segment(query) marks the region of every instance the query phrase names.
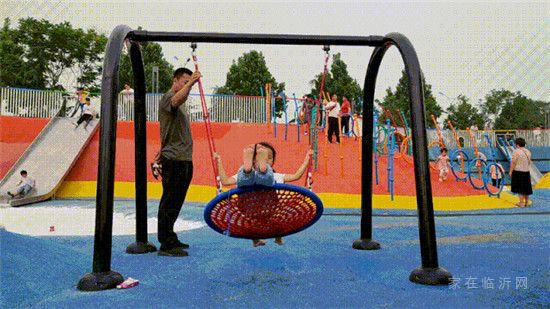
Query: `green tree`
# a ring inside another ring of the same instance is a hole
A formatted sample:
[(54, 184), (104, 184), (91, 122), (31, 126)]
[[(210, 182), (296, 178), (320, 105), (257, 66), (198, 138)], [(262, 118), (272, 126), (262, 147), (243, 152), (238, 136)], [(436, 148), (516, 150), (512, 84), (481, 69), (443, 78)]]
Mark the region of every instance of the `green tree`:
[(544, 123), (544, 106), (550, 104), (547, 102), (537, 101), (530, 99), (523, 95), (518, 90), (513, 97), (507, 100), (495, 122), (495, 129), (529, 129), (534, 128), (540, 124)]
[[(265, 84), (271, 84), (276, 96), (280, 95), (285, 89), (285, 82), (278, 83), (269, 70), (264, 57), (262, 53), (254, 50), (252, 51), (245, 53), (235, 61), (233, 61), (228, 73), (227, 73), (225, 85), (215, 89), (215, 93), (220, 94), (256, 95), (261, 95), (260, 86), (265, 90)], [(279, 117), (283, 109), (283, 105), (282, 100), (277, 99), (275, 103), (276, 113)]]
[(492, 89), (490, 93), (485, 96), (484, 100), (480, 101), (480, 106), (481, 112), (485, 119), (493, 123), (496, 120), (502, 109), (506, 104), (519, 94), (503, 89), (499, 90)]
[[(330, 68), (325, 75), (324, 91), (329, 93), (330, 95), (335, 94), (338, 96), (340, 101), (344, 95), (352, 102), (353, 108), (353, 112), (358, 113), (362, 113), (361, 106), (361, 99), (363, 95), (361, 88), (357, 81), (350, 76), (348, 72), (346, 63), (341, 58), (341, 54), (337, 53), (332, 56), (332, 63)], [(317, 74), (314, 79), (310, 81), (311, 86), (313, 87), (308, 95), (311, 98), (317, 98), (320, 94), (320, 89), (322, 78), (322, 72)]]
[(446, 121), (450, 121), (456, 129), (461, 129), (463, 130), (470, 127), (474, 125), (479, 128), (483, 128), (484, 121), (482, 116), (479, 112), (477, 108), (473, 106), (469, 103), (469, 99), (463, 95), (459, 95), (457, 98), (458, 103), (452, 103), (447, 109), (448, 115)]
[[(403, 111), (408, 120), (410, 117), (410, 107), (408, 77), (403, 69), (402, 76), (397, 84), (395, 92), (390, 87), (386, 89), (386, 94), (382, 101), (376, 99), (376, 103), (382, 108), (391, 112), (395, 120), (399, 119), (398, 110)], [(424, 76), (422, 74), (422, 81), (424, 85), (424, 101), (426, 116), (426, 126), (432, 128), (435, 126), (431, 120), (431, 115), (434, 115), (436, 119), (441, 115), (443, 111), (441, 107), (437, 102), (432, 92), (432, 86), (426, 83)], [(387, 117), (383, 112), (380, 116), (380, 120), (383, 124)]]
[(235, 61), (234, 59), (227, 75), (225, 85), (216, 88), (215, 92), (219, 94), (259, 95), (260, 95), (260, 87), (264, 87), (268, 83), (272, 84), (272, 89), (278, 94), (285, 90), (285, 83), (278, 83), (269, 70), (262, 53), (254, 50), (245, 53)]
[(32, 68), (25, 62), (21, 56), (24, 52), (23, 47), (17, 44), (16, 31), (10, 28), (10, 20), (6, 18), (0, 32), (0, 86), (6, 86), (19, 87), (38, 88), (43, 86), (45, 80), (36, 78), (31, 80), (28, 78), (32, 78)]
[(96, 86), (101, 69), (102, 54), (107, 40), (105, 36), (97, 33), (92, 30), (85, 31), (79, 28), (73, 28), (69, 22), (54, 24), (46, 20), (37, 20), (33, 18), (19, 19), (18, 28), (10, 29), (10, 23), (7, 18), (4, 22), (0, 42), (0, 58), (2, 63), (0, 77), (0, 84), (16, 87), (59, 89), (64, 89), (70, 85), (60, 85), (61, 76), (73, 74), (78, 82), (85, 83), (80, 86), (91, 87)]
[[(141, 43), (141, 49), (144, 66), (146, 85), (146, 92), (152, 92), (152, 73), (154, 67), (158, 67), (159, 72), (158, 79), (158, 91), (162, 93), (166, 92), (172, 87), (172, 79), (174, 68), (165, 58), (160, 44), (152, 42)], [(133, 72), (129, 55), (125, 54), (121, 56), (121, 60), (119, 68), (119, 84), (122, 85), (127, 84), (134, 86)]]

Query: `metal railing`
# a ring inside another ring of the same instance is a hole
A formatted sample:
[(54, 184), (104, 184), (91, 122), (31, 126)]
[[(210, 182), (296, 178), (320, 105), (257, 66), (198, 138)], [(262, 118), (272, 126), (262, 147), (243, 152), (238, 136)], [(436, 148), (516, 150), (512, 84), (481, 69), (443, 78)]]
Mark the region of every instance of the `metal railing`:
[[(63, 104), (63, 93), (59, 91), (51, 91), (27, 89), (4, 87), (0, 87), (0, 115), (21, 117), (52, 118)], [(206, 103), (212, 122), (234, 122), (261, 123), (265, 122), (265, 102), (263, 97), (253, 96), (213, 95), (207, 95)], [(120, 94), (117, 109), (119, 121), (134, 121), (134, 96)], [(203, 121), (203, 115), (198, 94), (190, 94), (189, 99), (183, 107), (190, 116), (191, 121)], [(163, 94), (148, 93), (146, 97), (147, 121), (158, 121), (158, 105)], [(67, 100), (66, 105), (70, 115), (74, 109), (78, 109), (77, 96), (66, 96)], [(90, 97), (92, 106), (100, 113), (100, 97)], [(77, 110), (76, 117), (81, 114)]]
[[(263, 97), (222, 95), (206, 95), (206, 103), (208, 111), (210, 114), (210, 120), (214, 122), (233, 122), (256, 123), (261, 123), (265, 122), (264, 101)], [(133, 97), (129, 96), (119, 95), (118, 106), (118, 120), (132, 121), (134, 118), (134, 114), (133, 106), (134, 102)], [(191, 94), (183, 107), (190, 116), (191, 121), (203, 121), (203, 115), (199, 94)], [(163, 94), (146, 94), (146, 112), (148, 121), (158, 121), (158, 112), (160, 100)]]
[[(499, 137), (505, 138), (507, 140), (514, 139), (518, 137), (523, 137), (526, 141), (527, 147), (535, 147), (550, 146), (550, 129), (534, 129), (530, 130), (505, 130), (473, 131), (472, 134), (477, 147), (481, 148), (486, 147), (490, 147), (484, 133), (488, 134), (492, 144), (491, 146), (495, 147)], [(456, 148), (457, 145), (456, 140), (453, 134), (450, 130), (441, 130), (442, 138), (445, 145), (450, 148)], [(468, 131), (462, 130), (457, 131), (457, 135), (463, 148), (468, 148), (474, 147), (470, 139)], [(438, 140), (438, 136), (436, 130), (430, 128), (427, 133), (429, 144)]]
[(52, 91), (29, 89), (25, 89), (4, 87), (0, 87), (0, 115), (21, 117), (44, 118), (49, 118), (54, 117), (57, 112), (61, 107), (63, 102), (63, 93), (59, 91)]
[[(59, 91), (53, 91), (0, 87), (0, 115), (23, 117), (44, 118), (53, 118), (63, 104), (63, 93)], [(216, 122), (261, 123), (266, 123), (265, 101), (263, 97), (209, 94), (206, 101), (211, 121)], [(509, 140), (521, 136), (526, 140), (527, 146), (550, 146), (550, 130), (534, 129), (532, 130), (505, 130), (487, 131), (494, 147), (498, 137), (507, 136)], [(118, 120), (125, 121), (134, 121), (134, 101), (133, 96), (120, 94), (118, 102)], [(198, 94), (191, 94), (188, 100), (184, 106), (192, 121), (203, 121), (203, 115)], [(163, 94), (148, 93), (146, 97), (147, 121), (158, 121), (158, 108), (160, 100)], [(456, 148), (456, 140), (451, 130), (442, 130), (441, 135), (444, 143), (450, 148)], [(489, 146), (482, 130), (472, 131), (477, 147), (483, 148)], [(457, 134), (463, 147), (469, 148), (473, 146), (467, 131), (459, 130)], [(436, 130), (430, 128), (427, 133), (429, 143), (439, 140)], [(69, 96), (66, 105), (69, 110), (78, 107), (77, 98)], [(287, 107), (289, 121), (295, 117), (295, 106), (290, 102)], [(100, 97), (91, 97), (92, 106), (100, 113)]]

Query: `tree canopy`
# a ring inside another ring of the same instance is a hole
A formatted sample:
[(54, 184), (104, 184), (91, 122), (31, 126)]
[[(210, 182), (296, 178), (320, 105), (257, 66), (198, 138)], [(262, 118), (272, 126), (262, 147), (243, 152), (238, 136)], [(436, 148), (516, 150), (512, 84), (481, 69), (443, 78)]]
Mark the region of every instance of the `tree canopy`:
[(484, 120), (478, 109), (469, 103), (469, 99), (463, 95), (459, 95), (457, 98), (458, 103), (452, 103), (447, 109), (448, 116), (445, 122), (450, 121), (456, 129), (460, 129), (463, 130), (470, 127), (474, 125), (479, 128), (483, 128)]
[(269, 70), (264, 57), (262, 53), (254, 50), (245, 53), (235, 61), (234, 59), (227, 75), (225, 85), (215, 89), (215, 92), (219, 94), (257, 95), (261, 95), (260, 88), (261, 87), (268, 83), (272, 84), (272, 89), (278, 94), (285, 90), (285, 82), (278, 83)]
[[(530, 99), (525, 96), (518, 91), (510, 96), (505, 96), (505, 102), (500, 102), (502, 107), (499, 115), (496, 119), (494, 129), (529, 129), (537, 127), (539, 125), (544, 123), (544, 114), (545, 106), (549, 102), (538, 101)], [(501, 92), (493, 92), (500, 96)]]
[[(376, 103), (382, 108), (391, 112), (394, 118), (395, 119), (399, 119), (398, 110), (404, 112), (407, 119), (410, 119), (409, 81), (405, 71), (402, 71), (402, 76), (399, 80), (395, 92), (390, 87), (386, 89), (386, 94), (382, 101), (376, 99)], [(437, 102), (432, 92), (432, 86), (426, 83), (424, 76), (422, 74), (422, 81), (424, 85), (424, 100), (426, 115), (426, 126), (431, 128), (435, 127), (431, 119), (432, 113), (436, 118), (440, 117), (443, 111), (441, 107)], [(387, 117), (382, 113), (379, 118), (381, 122), (385, 122)]]
[(98, 77), (101, 72), (103, 55), (107, 39), (104, 35), (98, 33), (92, 29), (86, 30), (75, 28), (68, 22), (62, 22), (56, 25), (44, 19), (40, 20), (32, 18), (24, 18), (18, 20), (18, 27), (11, 28), (10, 19), (5, 19), (0, 34), (0, 85), (16, 87), (68, 90), (69, 85), (61, 85), (61, 78), (65, 75), (73, 75), (79, 84), (88, 88), (96, 88), (99, 82)]
[[(326, 73), (325, 80), (324, 91), (329, 93), (330, 95), (335, 94), (338, 96), (340, 101), (343, 96), (346, 96), (353, 104), (353, 112), (357, 113), (361, 113), (360, 103), (360, 98), (362, 98), (362, 91), (360, 86), (357, 81), (350, 76), (348, 72), (346, 63), (342, 59), (340, 53), (337, 53), (332, 56), (332, 62), (330, 68)], [(315, 98), (319, 97), (322, 78), (322, 72), (317, 74), (314, 79), (309, 82), (312, 87), (311, 91), (308, 95), (308, 97)]]
[[(225, 85), (215, 89), (215, 93), (220, 94), (257, 95), (262, 95), (261, 87), (265, 93), (265, 84), (271, 84), (272, 90), (278, 97), (285, 89), (285, 82), (278, 83), (269, 70), (262, 52), (253, 50), (245, 54), (233, 61), (227, 74)], [(275, 99), (275, 105), (276, 115), (280, 116), (283, 109), (283, 103), (281, 99)]]
[[(153, 92), (152, 85), (152, 73), (154, 67), (158, 67), (158, 91), (161, 93), (167, 92), (172, 85), (172, 79), (174, 68), (165, 58), (160, 44), (153, 42), (143, 42), (141, 45), (142, 59), (143, 57), (146, 86), (146, 92)], [(133, 72), (129, 55), (126, 53), (121, 56), (121, 59), (119, 69), (119, 83), (122, 87), (125, 83), (133, 87), (134, 85)]]

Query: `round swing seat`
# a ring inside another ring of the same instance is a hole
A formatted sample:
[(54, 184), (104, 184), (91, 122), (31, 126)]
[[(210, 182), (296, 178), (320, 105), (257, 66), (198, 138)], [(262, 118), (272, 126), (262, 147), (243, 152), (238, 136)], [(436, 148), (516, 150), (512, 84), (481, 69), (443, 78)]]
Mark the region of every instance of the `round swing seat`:
[(321, 216), (323, 212), (323, 205), (318, 196), (305, 188), (286, 184), (276, 184), (272, 187), (255, 186), (235, 188), (220, 194), (207, 204), (204, 211), (204, 220), (211, 228), (220, 233), (232, 237), (250, 239), (257, 239), (281, 237), (299, 232), (314, 224)]

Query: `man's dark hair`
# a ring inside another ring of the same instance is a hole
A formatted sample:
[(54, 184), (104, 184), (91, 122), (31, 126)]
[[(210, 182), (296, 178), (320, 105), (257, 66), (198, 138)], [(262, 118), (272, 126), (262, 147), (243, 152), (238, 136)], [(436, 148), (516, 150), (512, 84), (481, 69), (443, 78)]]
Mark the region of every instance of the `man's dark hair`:
[[(274, 147), (274, 146), (267, 142), (259, 142), (258, 144), (263, 146), (271, 150), (273, 154), (273, 164), (274, 166), (276, 155), (276, 151)], [(256, 148), (255, 151), (254, 156), (255, 158), (256, 152)]]
[(26, 175), (27, 173), (27, 171), (25, 170), (21, 170), (20, 174), (22, 175)]
[(179, 78), (185, 74), (192, 75), (193, 72), (190, 69), (186, 68), (178, 68), (178, 69), (174, 71), (173, 78), (179, 79)]
[(92, 100), (88, 97), (87, 96), (85, 100), (87, 101), (91, 101)]
[(515, 144), (521, 147), (525, 147), (526, 143), (525, 139), (520, 137), (519, 137), (515, 139)]

